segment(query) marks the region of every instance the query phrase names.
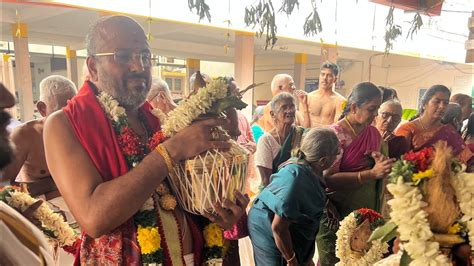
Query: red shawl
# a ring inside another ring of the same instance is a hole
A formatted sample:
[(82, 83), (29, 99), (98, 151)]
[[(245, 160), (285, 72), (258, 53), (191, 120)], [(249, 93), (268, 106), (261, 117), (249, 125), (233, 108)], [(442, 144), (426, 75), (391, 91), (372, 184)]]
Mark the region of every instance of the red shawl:
[[(63, 110), (67, 117), (80, 143), (86, 150), (95, 166), (105, 182), (125, 174), (129, 171), (126, 161), (118, 144), (114, 130), (109, 120), (106, 116), (95, 95), (96, 87), (91, 83), (86, 81), (78, 93)], [(83, 264), (141, 265), (140, 252), (136, 237), (136, 230), (132, 216), (128, 221), (109, 233), (98, 238), (94, 239), (83, 232), (81, 246), (79, 252), (76, 256), (76, 265)], [(193, 221), (187, 216), (192, 233), (195, 258), (195, 265), (200, 265), (203, 243), (202, 234)], [(140, 108), (150, 128), (154, 132), (160, 130), (159, 120), (150, 112), (151, 106), (147, 101)], [(167, 265), (167, 250), (164, 250), (164, 265)], [(165, 242), (161, 246), (166, 248)]]

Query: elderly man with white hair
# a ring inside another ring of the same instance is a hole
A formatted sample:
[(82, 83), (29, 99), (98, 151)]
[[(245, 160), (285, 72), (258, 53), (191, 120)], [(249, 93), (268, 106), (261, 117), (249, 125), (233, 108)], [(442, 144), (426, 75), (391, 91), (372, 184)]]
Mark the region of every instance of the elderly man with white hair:
[(15, 160), (5, 168), (3, 178), (13, 181), (17, 178), (16, 180), (26, 184), (31, 194), (34, 196), (45, 194), (49, 198), (60, 195), (59, 194), (49, 173), (45, 158), (42, 133), (45, 119), (52, 113), (60, 109), (66, 105), (68, 100), (72, 98), (76, 93), (76, 87), (71, 81), (64, 77), (56, 75), (52, 75), (42, 80), (40, 84), (40, 98), (36, 105), (39, 112), (42, 116), (42, 118), (30, 121), (22, 125), (15, 128), (11, 134), (11, 138), (16, 147), (15, 156)]
[[(36, 106), (42, 118), (30, 121), (15, 128), (12, 132), (11, 139), (15, 146), (14, 159), (9, 165), (5, 167), (3, 174), (3, 179), (8, 180), (12, 183), (17, 182), (34, 197), (46, 200), (54, 209), (63, 211), (69, 223), (75, 223), (74, 219), (70, 213), (49, 172), (45, 157), (45, 153), (43, 139), (43, 128), (45, 120), (49, 115), (65, 106), (68, 100), (75, 96), (76, 92), (76, 87), (73, 82), (63, 76), (55, 75), (44, 78), (40, 83), (40, 97)], [(60, 255), (60, 262), (70, 263), (73, 258)]]
[[(282, 92), (286, 92), (294, 95), (297, 88), (295, 87), (293, 77), (287, 74), (277, 74), (272, 78), (271, 86), (272, 98), (281, 93)], [(264, 107), (263, 115), (256, 123), (266, 132), (268, 132), (274, 128), (274, 123), (273, 119), (270, 114), (271, 109), (270, 102)], [(298, 112), (296, 112), (296, 119), (295, 121), (296, 125), (303, 126), (303, 119), (302, 115)]]
[(151, 87), (147, 97), (147, 101), (153, 106), (151, 107), (159, 109), (164, 113), (167, 114), (171, 111), (177, 107), (172, 98), (168, 85), (165, 81), (158, 79), (153, 79)]

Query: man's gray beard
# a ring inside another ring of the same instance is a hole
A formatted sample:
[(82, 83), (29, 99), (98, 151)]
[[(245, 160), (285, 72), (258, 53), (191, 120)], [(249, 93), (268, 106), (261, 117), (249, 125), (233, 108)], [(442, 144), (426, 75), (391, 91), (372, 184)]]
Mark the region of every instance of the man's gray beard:
[(150, 84), (147, 84), (147, 89), (140, 91), (134, 89), (132, 90), (128, 90), (126, 84), (126, 80), (116, 80), (110, 79), (108, 75), (100, 75), (99, 73), (99, 78), (103, 84), (107, 86), (106, 88), (99, 88), (111, 95), (114, 99), (118, 101), (120, 105), (126, 109), (131, 109), (129, 110), (138, 109), (145, 101), (148, 93), (150, 89)]
[(7, 165), (13, 160), (13, 154), (14, 149), (13, 144), (7, 137), (0, 137), (0, 170)]

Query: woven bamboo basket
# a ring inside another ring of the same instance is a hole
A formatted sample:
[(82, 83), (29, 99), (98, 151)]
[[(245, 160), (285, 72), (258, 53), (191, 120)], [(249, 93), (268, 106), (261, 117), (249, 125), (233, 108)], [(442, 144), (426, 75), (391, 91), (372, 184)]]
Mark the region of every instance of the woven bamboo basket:
[(223, 152), (215, 150), (208, 151), (192, 159), (187, 160), (177, 165), (168, 177), (172, 188), (176, 196), (181, 207), (185, 210), (192, 213), (200, 215), (208, 213), (215, 213), (215, 206), (220, 205), (225, 198), (235, 202), (234, 194), (234, 190), (242, 191), (245, 185), (248, 168), (248, 154), (247, 150), (239, 146), (236, 142), (231, 140), (231, 148), (228, 152)]

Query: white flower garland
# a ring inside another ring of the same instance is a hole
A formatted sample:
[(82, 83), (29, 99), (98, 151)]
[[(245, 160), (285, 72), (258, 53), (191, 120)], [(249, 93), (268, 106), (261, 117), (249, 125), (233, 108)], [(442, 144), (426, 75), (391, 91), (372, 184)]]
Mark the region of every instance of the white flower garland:
[(118, 101), (117, 101), (110, 95), (105, 92), (101, 91), (97, 97), (97, 98), (108, 118), (116, 122), (119, 122), (121, 118), (125, 117), (126, 116), (125, 109), (119, 105)]
[(354, 231), (357, 227), (357, 220), (353, 212), (341, 221), (339, 229), (336, 234), (337, 235), (336, 246), (336, 255), (341, 261), (335, 265), (349, 265), (364, 266), (371, 265), (378, 261), (382, 259), (383, 254), (387, 252), (389, 247), (387, 243), (383, 243), (379, 240), (375, 240), (371, 242), (372, 246), (363, 257), (359, 257), (358, 254), (351, 250), (350, 244), (350, 240), (352, 235)]
[(461, 222), (466, 222), (469, 239), (470, 244), (471, 242), (471, 251), (474, 251), (474, 174), (466, 173), (462, 171), (460, 173), (456, 174), (452, 180), (453, 187), (455, 188), (457, 200), (458, 200), (460, 208), (463, 214)]
[(224, 80), (217, 79), (212, 81), (204, 88), (198, 90), (198, 92), (187, 99), (183, 100), (177, 107), (169, 113), (167, 118), (162, 125), (162, 129), (165, 136), (170, 137), (189, 125), (202, 114), (206, 113), (212, 106), (212, 105), (216, 100), (225, 98), (227, 94), (227, 85)]
[(404, 183), (402, 175), (400, 176), (395, 184), (388, 184), (387, 188), (394, 198), (388, 202), (392, 209), (390, 215), (393, 221), (398, 227), (398, 232), (400, 236), (400, 240), (406, 242), (403, 246), (412, 260), (411, 265), (419, 266), (430, 265), (451, 265), (448, 258), (439, 252), (439, 243), (429, 240), (434, 237), (427, 219), (428, 215), (422, 208), (428, 205), (423, 200), (422, 194), (417, 186), (413, 186), (413, 183)]
[[(54, 238), (50, 237), (46, 235), (51, 242), (57, 241), (60, 247), (69, 246), (75, 243), (77, 238), (75, 232), (64, 219), (61, 215), (53, 212), (47, 204), (43, 203), (39, 207), (33, 214), (35, 219), (36, 219), (42, 223), (42, 227), (47, 230), (53, 232)], [(17, 191), (12, 191), (6, 198), (7, 204), (12, 207), (23, 212), (30, 206), (39, 200), (33, 198), (28, 194), (23, 192)]]
[[(127, 115), (124, 108), (120, 106), (118, 101), (109, 94), (103, 91), (102, 91), (96, 96), (107, 117), (114, 122), (119, 124), (123, 123), (127, 121)], [(151, 195), (145, 202), (140, 209), (140, 211), (147, 211), (155, 209), (153, 197)], [(161, 123), (165, 118), (165, 114), (158, 109), (153, 109), (152, 112), (153, 115), (159, 118)], [(133, 167), (134, 167), (138, 164), (134, 164)], [(174, 205), (172, 209), (174, 209), (175, 203)]]
[(158, 108), (153, 108), (152, 110), (151, 108), (151, 113), (156, 117), (159, 119), (161, 125), (164, 124), (167, 119), (167, 115), (162, 111)]

